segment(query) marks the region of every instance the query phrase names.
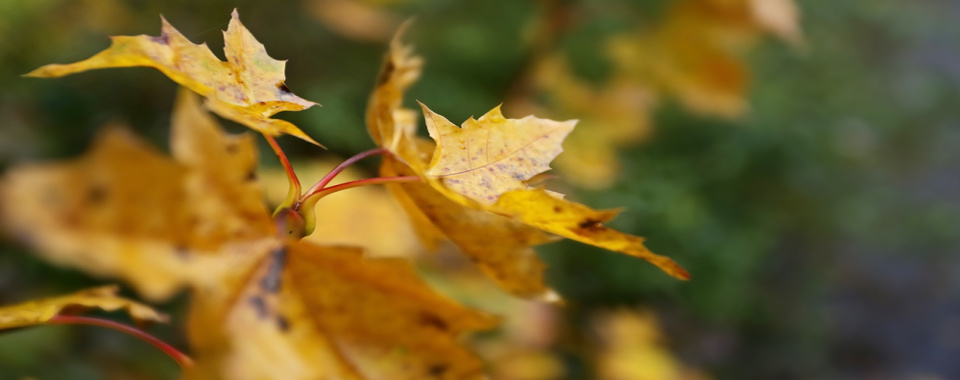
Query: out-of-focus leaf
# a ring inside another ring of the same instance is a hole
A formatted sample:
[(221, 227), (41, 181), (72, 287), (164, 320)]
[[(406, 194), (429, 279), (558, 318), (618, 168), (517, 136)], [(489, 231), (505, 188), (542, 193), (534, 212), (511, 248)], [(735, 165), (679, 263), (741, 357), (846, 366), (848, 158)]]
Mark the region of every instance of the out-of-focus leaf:
[(456, 338), (463, 332), (491, 328), (496, 321), (490, 317), (462, 307), (436, 294), (422, 283), (408, 262), (399, 258), (365, 259), (358, 248), (313, 245), (307, 241), (287, 245), (264, 255), (253, 271), (197, 289), (190, 319), (190, 336), (198, 355), (198, 367), (187, 373), (187, 379), (306, 379), (327, 378), (350, 379), (483, 379), (483, 367), (479, 359), (462, 347)]
[(254, 175), (258, 161), (254, 143), (250, 136), (227, 136), (201, 108), (192, 93), (182, 91), (173, 119), (172, 144), (176, 159), (168, 158), (122, 128), (107, 128), (85, 156), (71, 162), (25, 165), (8, 172), (4, 181), (2, 220), (7, 229), (35, 248), (39, 254), (54, 262), (79, 268), (92, 274), (125, 279), (147, 298), (162, 300), (213, 265), (219, 252), (245, 250), (244, 246), (273, 236), (273, 223), (262, 201), (262, 193)]
[(700, 371), (686, 366), (663, 346), (658, 325), (654, 316), (648, 312), (619, 311), (598, 315), (594, 321), (595, 330), (598, 334), (600, 347), (596, 359), (597, 380), (705, 380), (710, 378)]
[(31, 326), (45, 323), (54, 317), (65, 313), (74, 314), (85, 309), (101, 309), (105, 311), (125, 310), (136, 322), (167, 322), (167, 317), (147, 306), (125, 298), (117, 296), (118, 287), (114, 286), (103, 286), (103, 287), (88, 289), (67, 295), (26, 302), (19, 304), (0, 307), (0, 330)]

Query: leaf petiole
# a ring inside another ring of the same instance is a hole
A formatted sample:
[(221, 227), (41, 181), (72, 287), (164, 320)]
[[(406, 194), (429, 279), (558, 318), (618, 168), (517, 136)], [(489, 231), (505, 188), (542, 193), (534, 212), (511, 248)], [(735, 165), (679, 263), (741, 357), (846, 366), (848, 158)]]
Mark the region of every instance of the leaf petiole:
[(113, 321), (104, 319), (90, 317), (57, 315), (48, 320), (45, 324), (62, 324), (89, 325), (109, 328), (129, 334), (147, 342), (162, 351), (170, 357), (184, 370), (194, 367), (193, 361), (190, 357), (163, 341), (139, 329)]
[(311, 234), (316, 226), (316, 221), (314, 213), (315, 206), (319, 200), (329, 195), (340, 191), (362, 186), (391, 183), (401, 183), (418, 182), (422, 179), (418, 176), (399, 176), (397, 177), (381, 177), (357, 180), (343, 183), (316, 191), (306, 197), (294, 207), (294, 211), (298, 212), (302, 215), (305, 222), (305, 227), (306, 235)]
[(351, 165), (361, 160), (372, 156), (390, 153), (386, 148), (376, 148), (359, 153), (351, 157), (344, 161), (328, 173), (319, 181), (307, 191), (301, 199), (305, 200), (322, 190), (341, 172)]
[(285, 171), (288, 178), (289, 186), (288, 194), (284, 202), (279, 205), (275, 212), (276, 213), (283, 209), (288, 209), (299, 201), (301, 192), (301, 185), (298, 178), (285, 154), (279, 146), (274, 137), (264, 133), (263, 135), (280, 161)]

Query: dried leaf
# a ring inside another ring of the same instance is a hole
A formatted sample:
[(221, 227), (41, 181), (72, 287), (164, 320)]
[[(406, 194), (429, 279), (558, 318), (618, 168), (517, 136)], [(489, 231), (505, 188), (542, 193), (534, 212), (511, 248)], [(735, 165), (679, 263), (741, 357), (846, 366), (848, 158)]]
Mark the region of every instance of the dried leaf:
[[(435, 185), (420, 183), (392, 184), (387, 186), (407, 213), (422, 242), (427, 248), (436, 249), (442, 241), (452, 241), (504, 290), (522, 297), (557, 300), (558, 296), (543, 284), (543, 264), (530, 246), (552, 241), (550, 237), (533, 228), (500, 216), (447, 199), (447, 195), (457, 195), (438, 183), (439, 187), (448, 193), (442, 195)], [(381, 165), (380, 176), (424, 175), (435, 145), (429, 141), (416, 136), (416, 125), (411, 110), (402, 107), (403, 92), (418, 78), (422, 59), (412, 54), (412, 48), (401, 44), (399, 32), (391, 44), (376, 87), (367, 108), (367, 123), (372, 138), (393, 153), (393, 157), (386, 157)]]
[[(227, 378), (232, 379), (304, 379), (327, 378), (352, 379), (484, 379), (481, 362), (458, 344), (457, 336), (466, 331), (490, 328), (496, 322), (488, 316), (464, 308), (436, 294), (424, 285), (406, 260), (394, 258), (370, 259), (363, 257), (359, 249), (347, 247), (324, 247), (301, 241), (266, 254), (253, 272), (225, 285), (233, 291), (225, 294), (221, 289), (198, 289), (191, 318), (191, 336), (198, 353), (198, 368), (186, 377), (201, 379)], [(222, 321), (222, 330), (210, 330), (210, 321)]]
[[(280, 237), (262, 201), (255, 174), (257, 160), (252, 139), (227, 135), (200, 108), (193, 94), (185, 91), (176, 103), (172, 141), (175, 161), (146, 147), (125, 132), (116, 130), (80, 161), (55, 165), (48, 169), (24, 168), (13, 171), (4, 203), (10, 206), (4, 221), (16, 224), (18, 232), (36, 237), (33, 241), (48, 255), (88, 271), (127, 279), (148, 295), (165, 296), (183, 284), (193, 289), (193, 306), (190, 313), (190, 343), (198, 359), (186, 378), (207, 379), (313, 379), (318, 378), (367, 379), (484, 379), (482, 362), (459, 343), (461, 333), (491, 327), (496, 321), (488, 316), (465, 308), (433, 292), (420, 280), (406, 259), (364, 259), (360, 248), (319, 246)], [(51, 184), (65, 202), (45, 202), (42, 194)], [(100, 184), (108, 192), (91, 197), (85, 190), (89, 183)], [(48, 181), (23, 181), (21, 177), (42, 177)]]
[(111, 47), (86, 60), (70, 64), (50, 64), (37, 69), (26, 75), (36, 77), (58, 77), (94, 69), (143, 66), (156, 68), (176, 82), (205, 97), (209, 108), (220, 115), (263, 133), (275, 136), (289, 134), (315, 144), (313, 140), (293, 124), (282, 120), (269, 118), (280, 111), (299, 111), (316, 105), (293, 94), (285, 85), (285, 61), (275, 60), (268, 56), (263, 45), (239, 22), (238, 13), (234, 10), (227, 30), (224, 34), (226, 62), (220, 61), (205, 44), (197, 45), (191, 42), (163, 18), (161, 36), (154, 37), (145, 35), (112, 37)]
[(172, 134), (176, 160), (168, 158), (123, 129), (110, 127), (100, 136), (86, 155), (72, 162), (24, 165), (8, 172), (4, 181), (2, 221), (11, 232), (35, 247), (38, 253), (57, 263), (79, 268), (96, 275), (124, 279), (148, 298), (161, 301), (207, 269), (221, 252), (243, 250), (245, 244), (273, 236), (273, 223), (262, 201), (262, 193), (250, 173), (255, 173), (257, 162), (255, 146), (250, 138), (227, 135), (202, 112), (192, 94), (185, 92), (177, 103)]
[(526, 182), (534, 176), (550, 169), (549, 164), (562, 151), (561, 142), (574, 128), (576, 121), (559, 122), (530, 116), (520, 119), (505, 119), (498, 106), (477, 120), (470, 118), (459, 128), (421, 104), (430, 136), (437, 142), (436, 150), (424, 175), (439, 178), (445, 186), (476, 201), (486, 204), (493, 203), (499, 195), (507, 191), (527, 187)]
[[(549, 168), (549, 162), (562, 151), (560, 144), (573, 127), (575, 121), (559, 122), (531, 117), (518, 120), (504, 118), (498, 107), (477, 120), (468, 120), (461, 129), (423, 106), (428, 129), (436, 144), (431, 153), (431, 145), (415, 135), (415, 125), (406, 120), (409, 111), (401, 107), (403, 91), (413, 82), (414, 75), (399, 75), (396, 68), (411, 60), (410, 48), (402, 45), (395, 37), (368, 108), (368, 126), (374, 139), (394, 154), (381, 165), (382, 176), (420, 176), (424, 183), (393, 184), (392, 189), (400, 198), (416, 227), (432, 238), (443, 236), (452, 241), (503, 289), (521, 297), (555, 300), (560, 298), (542, 283), (543, 265), (531, 247), (552, 240), (538, 229), (609, 249), (647, 259), (679, 278), (689, 278), (688, 274), (670, 259), (650, 253), (643, 245), (641, 238), (606, 229), (594, 234), (578, 234), (571, 230), (565, 215), (552, 211), (556, 198), (532, 198), (501, 203), (497, 200), (503, 195), (529, 188), (527, 180)], [(597, 212), (576, 203), (563, 201), (582, 214), (580, 219), (592, 217)], [(534, 215), (547, 208), (551, 213)]]
[(511, 217), (548, 232), (587, 244), (645, 259), (673, 277), (685, 280), (690, 278), (689, 273), (668, 257), (654, 254), (643, 245), (643, 238), (614, 230), (606, 227), (605, 223), (614, 218), (620, 210), (608, 210), (598, 211), (578, 203), (559, 198), (542, 189), (512, 190), (503, 194), (491, 208), (497, 212)]
[(118, 286), (104, 286), (97, 288), (93, 288), (81, 291), (68, 295), (32, 301), (14, 305), (0, 307), (0, 330), (23, 327), (45, 323), (54, 317), (67, 312), (74, 313), (87, 309), (99, 308), (105, 311), (125, 310), (136, 322), (167, 322), (168, 318), (147, 306), (125, 298), (117, 296)]

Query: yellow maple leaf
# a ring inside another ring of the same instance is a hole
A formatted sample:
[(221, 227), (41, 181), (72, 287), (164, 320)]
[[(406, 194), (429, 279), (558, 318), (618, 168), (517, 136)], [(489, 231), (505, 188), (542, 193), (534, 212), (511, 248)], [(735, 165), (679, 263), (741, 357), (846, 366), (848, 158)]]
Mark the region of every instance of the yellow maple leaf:
[(315, 144), (319, 145), (296, 126), (284, 120), (272, 119), (272, 115), (282, 111), (297, 111), (309, 108), (316, 104), (292, 93), (285, 85), (285, 61), (276, 60), (268, 56), (264, 47), (239, 21), (238, 12), (234, 10), (228, 28), (224, 33), (226, 62), (220, 61), (205, 44), (195, 45), (162, 18), (161, 36), (119, 36), (111, 38), (112, 42), (109, 48), (85, 60), (70, 64), (52, 64), (41, 67), (25, 75), (35, 77), (58, 77), (94, 69), (144, 66), (158, 69), (174, 81), (205, 97), (207, 107), (223, 117), (234, 121), (266, 134), (274, 136), (289, 134)]
[(284, 229), (278, 229), (264, 205), (255, 173), (257, 162), (253, 142), (248, 137), (227, 135), (201, 108), (194, 94), (182, 90), (173, 119), (172, 143), (175, 159), (166, 158), (122, 130), (112, 130), (82, 159), (72, 162), (14, 169), (5, 183), (3, 222), (48, 257), (99, 275), (124, 278), (146, 295), (162, 300), (184, 284), (193, 291), (189, 338), (197, 360), (185, 377), (200, 379), (418, 379), (426, 377), (469, 379), (483, 379), (483, 363), (459, 343), (458, 336), (464, 332), (492, 327), (496, 321), (485, 314), (467, 309), (437, 294), (421, 282), (408, 262), (397, 258), (367, 259), (360, 248), (318, 245), (288, 238)]
[(436, 149), (424, 175), (438, 178), (447, 187), (478, 202), (489, 204), (495, 201), (499, 195), (507, 191), (526, 187), (526, 182), (536, 175), (550, 169), (549, 163), (562, 152), (561, 142), (573, 129), (576, 121), (560, 122), (528, 116), (522, 119), (505, 119), (498, 106), (478, 119), (470, 118), (459, 128), (421, 103), (430, 136), (437, 142)]
[[(430, 249), (436, 249), (441, 242), (448, 240), (454, 243), (503, 289), (522, 297), (555, 300), (559, 297), (543, 283), (543, 265), (531, 247), (554, 240), (536, 229), (505, 217), (459, 203), (438, 192), (446, 187), (425, 183), (387, 184), (388, 189), (396, 198), (406, 212), (423, 244)], [(402, 28), (392, 41), (367, 109), (367, 125), (373, 139), (394, 154), (384, 158), (379, 172), (384, 177), (420, 175), (425, 172), (435, 146), (431, 141), (416, 136), (416, 118), (414, 112), (401, 106), (404, 92), (419, 76), (422, 59), (412, 54), (412, 48), (401, 43)]]
[[(410, 48), (399, 43), (399, 33), (392, 43), (368, 108), (368, 126), (375, 141), (393, 153), (381, 166), (382, 176), (420, 176), (425, 182), (397, 184), (391, 186), (418, 229), (428, 238), (427, 245), (446, 238), (453, 242), (503, 289), (522, 297), (556, 300), (558, 296), (542, 283), (543, 264), (530, 247), (551, 241), (541, 230), (646, 259), (677, 278), (688, 279), (690, 275), (669, 258), (653, 254), (643, 246), (641, 238), (609, 229), (602, 225), (616, 213), (595, 211), (579, 204), (561, 199), (542, 190), (528, 191), (527, 180), (549, 168), (549, 162), (562, 151), (560, 144), (573, 127), (574, 121), (560, 122), (530, 117), (518, 120), (504, 118), (497, 108), (477, 120), (468, 120), (461, 129), (423, 106), (423, 110), (434, 145), (415, 135), (415, 125), (409, 119), (409, 110), (402, 108), (402, 94), (419, 72), (420, 60), (410, 59)], [(415, 68), (404, 71), (405, 62), (416, 62)], [(527, 193), (547, 196), (524, 197)], [(564, 212), (555, 212), (556, 207), (562, 207)], [(499, 200), (509, 194), (508, 201)]]
[(46, 323), (56, 316), (61, 314), (68, 310), (72, 313), (86, 309), (96, 308), (108, 311), (125, 310), (136, 322), (167, 322), (168, 318), (164, 315), (147, 306), (125, 298), (117, 296), (118, 287), (114, 286), (104, 286), (84, 290), (67, 295), (26, 302), (19, 304), (0, 307), (0, 330), (17, 328)]

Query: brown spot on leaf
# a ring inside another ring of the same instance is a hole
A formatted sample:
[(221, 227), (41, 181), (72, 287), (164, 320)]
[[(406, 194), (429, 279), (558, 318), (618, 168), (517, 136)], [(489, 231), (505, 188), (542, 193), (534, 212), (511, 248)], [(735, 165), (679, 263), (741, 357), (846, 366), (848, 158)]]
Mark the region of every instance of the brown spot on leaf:
[(165, 32), (160, 32), (162, 33), (158, 36), (150, 36), (150, 40), (155, 43), (164, 45), (168, 45), (169, 41), (169, 37), (167, 33)]
[(277, 327), (280, 331), (284, 332), (288, 332), (290, 328), (290, 324), (289, 320), (285, 317), (281, 315), (276, 316), (276, 321)]
[(257, 180), (258, 178), (257, 174), (256, 169), (250, 169), (247, 173), (244, 179), (248, 182), (252, 182)]
[(271, 253), (269, 258), (270, 262), (266, 273), (260, 282), (261, 289), (269, 293), (277, 293), (281, 288), (281, 281), (282, 273), (286, 265), (286, 257), (287, 253), (284, 248), (278, 248)]
[(430, 366), (428, 369), (428, 373), (431, 377), (435, 377), (439, 378), (443, 376), (444, 372), (445, 374), (448, 369), (448, 366), (444, 364), (437, 364)]
[(249, 302), (251, 306), (255, 309), (257, 314), (259, 318), (266, 318), (269, 314), (265, 300), (259, 295), (256, 295), (249, 298)]
[(601, 220), (592, 219), (588, 218), (578, 224), (579, 229), (594, 231), (601, 230), (605, 228), (604, 222)]
[(94, 185), (96, 186), (91, 187), (86, 194), (86, 200), (89, 204), (94, 205), (98, 205), (103, 203), (107, 199), (108, 195), (108, 191), (106, 187), (98, 185)]
[(419, 316), (419, 322), (421, 325), (431, 327), (443, 331), (449, 330), (448, 324), (444, 320), (437, 316), (433, 314), (428, 312), (422, 311)]
[(292, 94), (292, 91), (286, 86), (284, 82), (283, 83), (282, 81), (277, 83), (277, 87), (283, 95), (284, 94)]

